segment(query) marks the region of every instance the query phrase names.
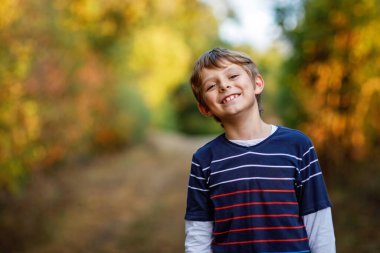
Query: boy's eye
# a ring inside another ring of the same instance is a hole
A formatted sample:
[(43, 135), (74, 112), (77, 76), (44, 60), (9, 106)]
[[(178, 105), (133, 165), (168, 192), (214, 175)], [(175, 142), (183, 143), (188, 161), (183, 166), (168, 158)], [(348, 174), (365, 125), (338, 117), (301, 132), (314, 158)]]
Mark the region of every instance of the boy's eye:
[(231, 75), (230, 78), (230, 79), (234, 79), (238, 77), (240, 75), (236, 74), (235, 75)]
[(212, 90), (216, 85), (213, 83), (212, 84), (208, 84), (206, 87), (206, 91)]

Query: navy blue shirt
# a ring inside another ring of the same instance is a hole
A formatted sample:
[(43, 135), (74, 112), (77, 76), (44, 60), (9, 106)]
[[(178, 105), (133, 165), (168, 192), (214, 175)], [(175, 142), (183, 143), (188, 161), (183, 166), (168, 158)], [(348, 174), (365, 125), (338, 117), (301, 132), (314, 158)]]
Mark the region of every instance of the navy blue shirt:
[(214, 253), (238, 253), (291, 252), (295, 253), (310, 252), (306, 231), (301, 217), (325, 208), (331, 206), (314, 146), (308, 137), (299, 131), (283, 127), (280, 127), (269, 137), (255, 146), (246, 147), (235, 144), (226, 139), (224, 134), (219, 136), (199, 149), (193, 156), (189, 182), (186, 214), (184, 219), (192, 221), (213, 221), (214, 225), (212, 249)]

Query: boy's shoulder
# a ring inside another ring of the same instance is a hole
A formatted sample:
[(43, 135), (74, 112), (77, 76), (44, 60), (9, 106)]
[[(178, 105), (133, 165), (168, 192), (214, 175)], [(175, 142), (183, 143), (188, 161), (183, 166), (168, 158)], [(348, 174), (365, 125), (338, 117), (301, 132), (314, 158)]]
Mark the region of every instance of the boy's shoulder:
[(299, 130), (290, 128), (283, 126), (279, 126), (279, 127), (277, 135), (280, 138), (290, 143), (297, 144), (304, 146), (308, 146), (312, 145), (312, 141), (311, 140), (306, 134)]
[(217, 136), (210, 140), (200, 147), (199, 147), (195, 153), (196, 154), (201, 154), (211, 150), (215, 148), (216, 147), (221, 146), (219, 145), (223, 142), (224, 136), (224, 134), (221, 134)]
[[(300, 151), (309, 149), (313, 144), (310, 138), (306, 134), (299, 130), (290, 128), (283, 126), (278, 126), (278, 129), (269, 137), (267, 142), (264, 143), (258, 147), (264, 151), (276, 149), (277, 150), (288, 149), (292, 147)], [(219, 135), (198, 148), (194, 154), (194, 156), (202, 160), (206, 159), (207, 160), (214, 156), (218, 157), (224, 155), (228, 152), (234, 148), (233, 144), (229, 143), (226, 139), (224, 133)]]
[(224, 140), (224, 134), (220, 134), (209, 141), (197, 149), (195, 153), (193, 154), (196, 156), (201, 156), (205, 154), (207, 154), (214, 150), (215, 150), (216, 147), (220, 147), (222, 144)]

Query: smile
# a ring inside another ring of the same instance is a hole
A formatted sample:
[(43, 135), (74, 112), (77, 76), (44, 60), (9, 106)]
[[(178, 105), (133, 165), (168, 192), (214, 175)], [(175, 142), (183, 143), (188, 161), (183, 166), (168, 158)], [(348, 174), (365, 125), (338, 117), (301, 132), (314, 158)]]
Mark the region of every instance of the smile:
[(229, 103), (231, 101), (235, 99), (241, 95), (239, 94), (232, 94), (224, 98), (221, 102), (223, 104)]

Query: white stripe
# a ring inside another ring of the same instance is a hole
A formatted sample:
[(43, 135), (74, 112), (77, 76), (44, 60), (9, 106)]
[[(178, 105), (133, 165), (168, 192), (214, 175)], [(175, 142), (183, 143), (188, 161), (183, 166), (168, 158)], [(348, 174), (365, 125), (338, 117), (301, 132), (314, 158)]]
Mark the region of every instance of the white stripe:
[(200, 165), (194, 162), (191, 163), (194, 165), (200, 167)]
[(322, 172), (319, 172), (310, 176), (306, 179), (301, 182), (303, 183), (310, 180), (310, 179), (314, 177), (322, 174)]
[(212, 175), (228, 171), (235, 170), (240, 168), (249, 167), (260, 167), (277, 168), (297, 168), (293, 166), (285, 166), (269, 165), (253, 164), (246, 164), (248, 165), (243, 165), (227, 169), (219, 171), (213, 172), (209, 175)]
[(195, 190), (203, 191), (206, 192), (210, 190), (206, 189), (203, 189), (189, 186), (187, 187)]
[(282, 153), (262, 153), (249, 151), (249, 152), (244, 153), (239, 155), (232, 156), (211, 161), (211, 163), (215, 163), (230, 159), (242, 156), (249, 154), (253, 154), (265, 156), (286, 156), (291, 157), (298, 160), (302, 160), (303, 159), (296, 156), (288, 154)]
[(303, 155), (303, 157), (310, 152), (311, 149), (314, 149), (314, 146), (312, 146), (307, 150), (309, 151), (306, 151)]
[(298, 160), (302, 160), (303, 159), (296, 156), (288, 154), (282, 153), (268, 153), (270, 154), (260, 153), (253, 152), (251, 153), (265, 156), (286, 156), (294, 158)]
[[(201, 167), (201, 165), (194, 162), (192, 162), (192, 164), (198, 167)], [(204, 171), (210, 168), (211, 167), (207, 167), (203, 169), (201, 170)]]
[(210, 167), (211, 166), (207, 167), (201, 170), (203, 171), (208, 170)]
[(205, 178), (196, 176), (192, 174), (190, 174), (190, 176), (201, 180), (207, 180)]
[(210, 188), (213, 187), (217, 186), (217, 185), (229, 183), (238, 181), (251, 180), (257, 179), (260, 180), (287, 180), (287, 181), (291, 180), (295, 180), (295, 178), (277, 178), (261, 177), (250, 177), (248, 178), (240, 178), (232, 180), (224, 181), (220, 182), (216, 184), (211, 185)]
[(219, 162), (221, 161), (234, 158), (238, 157), (243, 156), (250, 153), (251, 152), (247, 152), (242, 154), (237, 155), (224, 158), (212, 161), (210, 162), (213, 163)]
[(302, 171), (308, 168), (308, 166), (309, 168), (311, 164), (319, 161), (317, 160), (319, 159), (314, 159), (316, 160), (311, 161), (308, 165), (301, 169), (300, 171)]

